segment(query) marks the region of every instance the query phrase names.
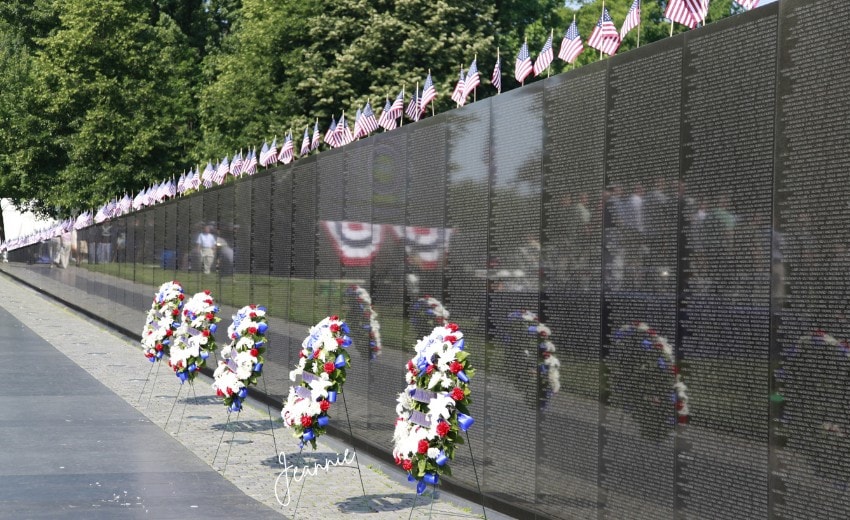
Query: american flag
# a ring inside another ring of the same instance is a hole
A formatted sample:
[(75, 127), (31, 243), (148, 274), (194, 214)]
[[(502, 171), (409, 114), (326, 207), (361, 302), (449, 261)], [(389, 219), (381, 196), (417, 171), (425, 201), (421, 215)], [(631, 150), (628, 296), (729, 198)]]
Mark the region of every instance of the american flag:
[(501, 93), (501, 71), (500, 58), (498, 55), (495, 66), (491, 78), (491, 84), (496, 88), (498, 93)]
[(364, 137), (377, 130), (379, 126), (373, 110), (369, 101), (368, 100), (362, 112), (360, 122), (361, 135)]
[(517, 57), (515, 67), (515, 77), (518, 82), (523, 83), (525, 78), (533, 72), (533, 68), (528, 49), (527, 42), (524, 42)]
[(534, 73), (538, 76), (549, 67), (554, 58), (552, 46), (552, 35), (550, 32), (550, 37), (548, 38), (534, 64)]
[(182, 194), (185, 190), (185, 184), (186, 176), (185, 172), (183, 173), (182, 173), (178, 180), (177, 185), (177, 191)]
[(332, 120), (329, 127), (324, 136), (324, 142), (333, 148), (338, 146), (337, 142), (336, 131), (337, 123), (334, 116), (332, 116)]
[(760, 0), (735, 0), (738, 4), (746, 10), (749, 10), (758, 7), (759, 1)]
[(413, 95), (411, 100), (408, 104), (405, 113), (408, 117), (410, 119), (414, 121), (418, 121), (420, 116), (420, 111), (418, 87), (417, 87)]
[(233, 159), (230, 164), (230, 174), (234, 176), (238, 176), (242, 173), (243, 163), (242, 155), (241, 151), (239, 153), (235, 154)]
[(664, 16), (673, 22), (676, 22), (694, 29), (704, 17), (701, 14), (701, 0), (669, 0), (667, 6)]
[(619, 36), (621, 40), (625, 37), (628, 32), (635, 27), (639, 26), (641, 15), (640, 4), (641, 0), (634, 0), (628, 12), (625, 20), (620, 30)]
[(423, 115), (426, 111), (428, 106), (437, 96), (437, 93), (434, 85), (432, 80), (431, 73), (429, 72), (424, 84), (419, 102), (420, 110)]
[(387, 99), (384, 108), (380, 117), (378, 120), (378, 125), (382, 127), (387, 131), (395, 129), (397, 126), (397, 116), (393, 118), (393, 114), (392, 105), (387, 97)]
[(353, 136), (354, 139), (358, 139), (362, 135), (362, 130), (360, 126), (360, 121), (362, 113), (362, 109), (358, 108), (356, 112), (354, 125)]
[(619, 34), (614, 25), (607, 8), (603, 8), (603, 11), (588, 41), (589, 46), (602, 52), (609, 55), (613, 55), (617, 50), (620, 44)]
[(213, 182), (213, 177), (215, 170), (210, 161), (208, 163), (203, 172), (201, 178), (203, 182), (204, 187), (211, 187)]
[(294, 152), (294, 144), (291, 132), (286, 135), (284, 143), (280, 151), (278, 158), (278, 160), (284, 164), (289, 164), (293, 160)]
[(335, 133), (338, 146), (343, 146), (351, 143), (354, 139), (353, 135), (346, 121), (344, 111), (337, 125)]
[[(262, 146), (259, 158), (259, 164), (264, 167), (268, 167), (268, 165), (271, 161), (269, 155), (269, 146), (267, 142), (264, 142), (263, 146)], [(277, 160), (276, 154), (273, 160)]]
[(304, 135), (300, 151), (300, 154), (302, 157), (310, 153), (310, 139), (308, 129), (308, 127), (305, 127)]
[(459, 106), (463, 106), (465, 102), (465, 74), (461, 65), (460, 71), (459, 78), (453, 91), (451, 97), (452, 100), (456, 102)]
[(480, 83), (480, 77), (479, 72), (477, 66), (477, 58), (473, 60), (473, 61), (468, 69), (464, 83), (464, 100), (468, 97), (469, 93), (473, 91)]
[(219, 164), (216, 170), (215, 181), (219, 185), (225, 181), (226, 177), (229, 172), (229, 166), (228, 157), (225, 157)]
[(321, 139), (321, 134), (319, 130), (318, 120), (314, 123), (314, 128), (310, 147), (311, 151), (315, 150), (319, 147)]
[(404, 90), (403, 87), (392, 104), (390, 112), (390, 117), (396, 119), (401, 118), (404, 110)]
[(568, 63), (572, 64), (581, 53), (583, 50), (583, 45), (577, 26), (575, 18), (566, 32), (559, 51), (559, 58)]
[[(269, 164), (272, 164), (277, 161), (280, 161), (276, 140), (276, 136), (270, 146), (268, 151), (269, 157)], [(262, 160), (262, 153), (261, 158)]]
[(254, 150), (250, 151), (248, 156), (245, 162), (245, 166), (242, 172), (251, 175), (256, 174), (258, 162), (255, 148)]

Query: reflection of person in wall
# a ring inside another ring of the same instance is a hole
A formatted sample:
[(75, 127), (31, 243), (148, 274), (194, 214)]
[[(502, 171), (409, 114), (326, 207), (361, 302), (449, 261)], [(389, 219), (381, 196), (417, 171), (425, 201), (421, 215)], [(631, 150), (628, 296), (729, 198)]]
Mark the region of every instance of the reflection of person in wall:
[(213, 265), (215, 260), (216, 236), (212, 232), (212, 225), (206, 224), (196, 240), (197, 249), (200, 257), (203, 271), (204, 274), (210, 274)]

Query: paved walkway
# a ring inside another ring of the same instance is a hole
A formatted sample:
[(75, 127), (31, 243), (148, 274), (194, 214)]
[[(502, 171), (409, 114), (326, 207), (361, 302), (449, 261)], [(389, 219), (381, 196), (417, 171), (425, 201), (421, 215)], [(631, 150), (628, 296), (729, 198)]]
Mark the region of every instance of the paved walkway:
[[(269, 416), (277, 418), (280, 410), (257, 404), (248, 405), (238, 416), (229, 417), (205, 378), (181, 387), (166, 365), (152, 369), (137, 346), (0, 274), (0, 394), (5, 398), (0, 430), (5, 446), (0, 452), (0, 518), (268, 518), (272, 517), (333, 518), (365, 517), (379, 519), (409, 518), (415, 495), (410, 484), (388, 462), (358, 454), (360, 469), (351, 461), (290, 484), (290, 500), (280, 454), (286, 454), (289, 465), (300, 464), (297, 443), (277, 420), (272, 429)], [(430, 495), (420, 497), (412, 518), (481, 517), (481, 507), (441, 492), (432, 505)], [(325, 435), (316, 452), (305, 453), (303, 461), (311, 467), (343, 459), (348, 446)], [(488, 510), (487, 518), (508, 518)]]

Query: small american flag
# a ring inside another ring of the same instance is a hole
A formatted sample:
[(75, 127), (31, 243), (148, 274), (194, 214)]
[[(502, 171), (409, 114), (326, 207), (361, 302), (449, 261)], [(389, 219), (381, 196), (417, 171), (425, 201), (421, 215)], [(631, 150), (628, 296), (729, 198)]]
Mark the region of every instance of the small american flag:
[(534, 64), (534, 72), (536, 76), (538, 76), (549, 67), (554, 58), (552, 46), (552, 35), (550, 32), (550, 35), (543, 47)]
[(294, 145), (292, 136), (291, 132), (286, 135), (284, 143), (280, 151), (278, 158), (278, 160), (284, 164), (289, 164), (293, 160), (294, 150)]
[(209, 161), (203, 172), (202, 177), (203, 185), (206, 189), (212, 186), (214, 182), (213, 178), (215, 174), (215, 169), (211, 163)]
[(523, 83), (526, 78), (534, 71), (528, 50), (527, 42), (524, 42), (517, 57), (515, 67), (515, 77), (518, 82)]
[(353, 135), (354, 139), (358, 139), (362, 135), (361, 123), (362, 109), (358, 108), (356, 112), (354, 126)]
[(276, 142), (276, 136), (269, 148), (269, 165), (280, 160), (278, 154), (278, 150)]
[(473, 91), (480, 83), (480, 75), (477, 66), (477, 59), (474, 59), (469, 68), (467, 72), (466, 77), (464, 83), (464, 100), (468, 97), (469, 93)]
[(699, 14), (699, 2), (693, 2), (690, 0), (669, 0), (665, 12), (664, 16), (673, 22), (679, 23), (690, 28), (695, 28), (703, 18)]
[(760, 0), (735, 0), (738, 4), (746, 10), (750, 10), (754, 8), (758, 7), (759, 1)]
[(620, 39), (619, 34), (614, 25), (607, 8), (603, 8), (603, 11), (588, 41), (589, 46), (602, 52), (609, 55), (613, 55), (617, 50), (620, 44)]
[(370, 103), (368, 100), (361, 114), (360, 125), (361, 135), (364, 137), (377, 130), (379, 126)]
[(465, 102), (465, 74), (461, 65), (460, 71), (459, 78), (453, 91), (451, 97), (452, 100), (456, 102), (459, 106), (463, 106)]
[(302, 157), (310, 153), (311, 148), (310, 147), (310, 138), (307, 126), (305, 129), (301, 147), (300, 154)]
[(314, 123), (314, 128), (310, 147), (311, 151), (315, 150), (319, 147), (321, 139), (321, 135), (318, 124), (318, 120)]
[(185, 173), (186, 172), (182, 173), (178, 180), (177, 185), (177, 191), (182, 194), (185, 190), (185, 184), (186, 176), (185, 178)]
[(392, 105), (387, 97), (387, 99), (384, 108), (380, 117), (378, 120), (378, 125), (388, 131), (397, 128), (397, 116), (393, 118), (393, 114)]
[(264, 167), (268, 167), (269, 163), (277, 160), (276, 153), (274, 159), (269, 158), (269, 152), (270, 148), (267, 142), (264, 142), (260, 152), (259, 161), (260, 165)]
[(414, 121), (418, 121), (420, 116), (419, 101), (418, 86), (413, 95), (411, 100), (408, 104), (405, 113), (408, 117), (410, 119)]
[(243, 163), (241, 151), (237, 154), (235, 154), (233, 159), (230, 165), (230, 173), (234, 176), (238, 176), (242, 174)]
[(245, 166), (242, 172), (251, 175), (256, 174), (258, 162), (256, 151), (252, 150), (249, 154), (245, 162)]
[(432, 80), (431, 73), (429, 72), (424, 84), (420, 100), (419, 101), (420, 111), (424, 114), (427, 109), (428, 105), (437, 97), (437, 92)]
[(496, 88), (498, 93), (501, 93), (501, 68), (500, 61), (501, 63), (500, 57), (497, 56), (496, 62), (491, 78), (491, 84)]
[(229, 164), (228, 157), (225, 157), (218, 166), (216, 173), (215, 182), (220, 185), (225, 181), (226, 177), (229, 172)]
[(338, 146), (342, 146), (351, 143), (354, 139), (352, 132), (347, 123), (345, 117), (344, 113), (343, 113), (337, 125), (335, 133)]
[(401, 118), (404, 110), (404, 88), (399, 93), (394, 101), (393, 101), (390, 112), (391, 112), (390, 117), (396, 119)]
[(559, 58), (568, 63), (572, 64), (581, 53), (583, 50), (583, 45), (577, 26), (575, 18), (566, 32), (559, 51)]
[(620, 30), (619, 36), (621, 40), (625, 37), (628, 32), (635, 27), (639, 26), (641, 17), (640, 0), (634, 0), (628, 12), (625, 20)]
[(332, 116), (332, 120), (329, 127), (324, 136), (324, 142), (333, 148), (337, 147), (336, 132), (337, 123), (334, 116)]

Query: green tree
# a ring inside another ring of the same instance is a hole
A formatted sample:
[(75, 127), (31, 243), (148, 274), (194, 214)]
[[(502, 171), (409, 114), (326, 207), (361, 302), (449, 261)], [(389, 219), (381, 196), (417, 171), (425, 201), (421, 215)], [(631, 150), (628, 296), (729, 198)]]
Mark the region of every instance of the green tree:
[(34, 79), (41, 88), (34, 101), (33, 111), (50, 135), (28, 135), (28, 150), (38, 149), (49, 160), (31, 164), (21, 173), (27, 176), (49, 177), (53, 186), (48, 194), (35, 193), (44, 203), (69, 208), (86, 207), (127, 190), (137, 189), (174, 171), (182, 164), (195, 137), (192, 83), (196, 58), (173, 20), (163, 15), (154, 25), (149, 22), (149, 3), (138, 0), (64, 0), (55, 5), (62, 25), (41, 41), (34, 65)]
[(278, 3), (265, 0), (244, 0), (240, 13), (232, 32), (223, 40), (221, 49), (206, 57), (204, 67), (208, 82), (199, 95), (199, 109), (203, 140), (193, 155), (194, 159), (206, 161), (209, 157), (218, 157), (271, 134), (282, 136), (294, 121), (294, 115), (306, 111), (305, 101), (297, 98), (294, 86), (297, 82), (296, 65), (302, 58), (304, 48), (309, 45), (309, 20), (322, 8), (317, 0), (286, 0)]

